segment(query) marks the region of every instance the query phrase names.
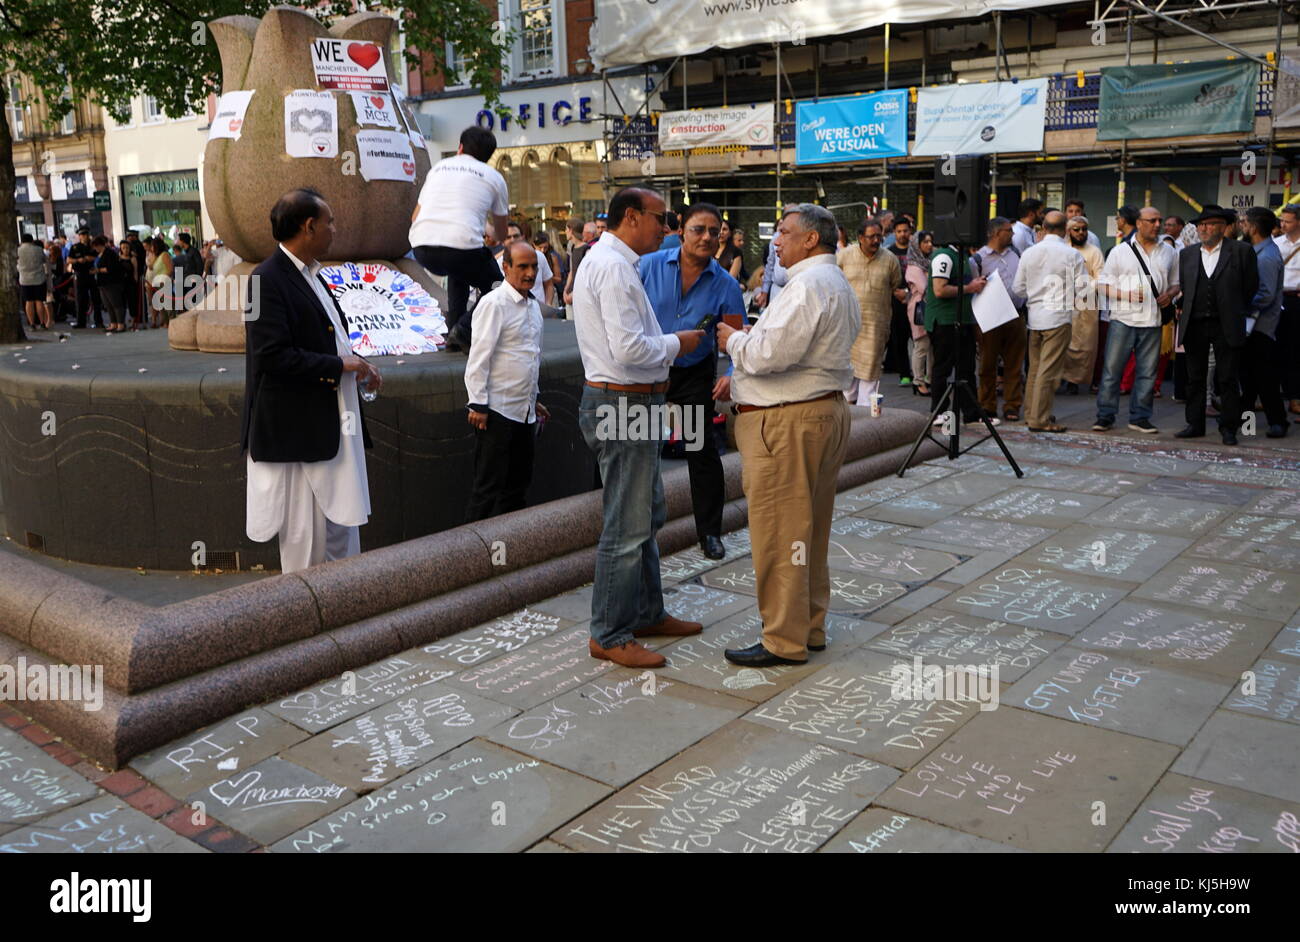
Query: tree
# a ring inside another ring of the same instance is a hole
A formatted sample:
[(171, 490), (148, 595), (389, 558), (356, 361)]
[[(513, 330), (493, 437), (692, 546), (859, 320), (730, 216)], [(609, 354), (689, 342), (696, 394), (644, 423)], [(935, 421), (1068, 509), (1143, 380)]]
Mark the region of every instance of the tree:
[[(154, 97), (166, 115), (176, 117), (203, 107), (209, 93), (219, 91), (221, 79), (220, 55), (204, 24), (216, 18), (238, 14), (261, 17), (273, 4), (267, 0), (116, 0), (112, 3), (71, 3), (67, 0), (29, 0), (16, 4), (0, 1), (0, 69), (5, 74), (19, 72), (27, 76), (47, 105), (49, 121), (59, 122), (79, 99), (99, 104), (116, 120), (127, 121), (133, 97), (145, 91)], [(499, 71), (503, 53), (513, 37), (480, 0), (393, 0), (377, 7), (397, 18), (405, 35), (407, 63), (419, 67), (420, 59), (411, 47), (431, 53), (440, 69), (446, 66), (446, 42), (452, 42), (465, 58), (471, 84), (483, 93), (490, 108), (499, 102)], [(24, 340), (16, 277), (17, 237), (13, 143), (9, 122), (0, 116), (0, 344)], [(328, 0), (306, 9), (327, 26), (368, 6), (350, 0)], [(0, 114), (8, 102), (8, 83), (0, 80)]]

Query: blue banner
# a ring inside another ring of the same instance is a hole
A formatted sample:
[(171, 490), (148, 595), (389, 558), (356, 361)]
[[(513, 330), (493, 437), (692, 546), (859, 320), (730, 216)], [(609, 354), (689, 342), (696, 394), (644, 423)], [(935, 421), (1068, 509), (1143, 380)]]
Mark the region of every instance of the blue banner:
[(907, 90), (901, 89), (871, 94), (797, 103), (796, 163), (800, 165), (859, 161), (907, 155)]

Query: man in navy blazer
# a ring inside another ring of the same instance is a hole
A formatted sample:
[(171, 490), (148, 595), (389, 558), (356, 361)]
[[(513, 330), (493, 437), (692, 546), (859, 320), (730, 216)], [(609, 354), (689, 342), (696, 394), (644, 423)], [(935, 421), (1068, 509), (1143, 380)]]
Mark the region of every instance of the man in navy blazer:
[(280, 245), (252, 274), (246, 317), (246, 388), (240, 447), (247, 450), (247, 535), (260, 542), (279, 535), (282, 572), (289, 572), (359, 552), (359, 526), (367, 522), (370, 509), (364, 450), (371, 446), (357, 390), (358, 381), (375, 390), (382, 384), (378, 370), (351, 350), (346, 318), (320, 275), (321, 259), (329, 249), (334, 231), (333, 213), (319, 192), (304, 187), (283, 195), (271, 212), (272, 232)]
[(1210, 203), (1194, 219), (1201, 242), (1181, 249), (1179, 260), (1182, 295), (1176, 342), (1183, 345), (1187, 357), (1188, 391), (1185, 411), (1187, 426), (1175, 434), (1179, 439), (1205, 436), (1206, 392), (1209, 350), (1213, 348), (1215, 356), (1215, 382), (1220, 400), (1219, 429), (1225, 445), (1237, 445), (1236, 431), (1241, 422), (1240, 365), (1249, 332), (1246, 323), (1259, 282), (1256, 254), (1250, 244), (1225, 237), (1225, 231), (1235, 220), (1235, 212)]

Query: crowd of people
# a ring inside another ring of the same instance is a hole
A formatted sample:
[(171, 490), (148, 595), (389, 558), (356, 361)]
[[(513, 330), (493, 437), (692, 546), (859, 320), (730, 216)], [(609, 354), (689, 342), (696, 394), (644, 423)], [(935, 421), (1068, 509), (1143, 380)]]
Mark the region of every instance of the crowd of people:
[(28, 328), (34, 331), (53, 330), (58, 322), (80, 329), (101, 329), (110, 334), (165, 326), (173, 313), (190, 309), (204, 296), (221, 270), (221, 257), (226, 250), (220, 239), (206, 241), (197, 247), (191, 234), (182, 231), (169, 243), (158, 233), (143, 238), (137, 229), (128, 229), (124, 238), (116, 241), (82, 227), (71, 242), (61, 233), (49, 240), (39, 241), (29, 231), (21, 234), (17, 260), (20, 300)]

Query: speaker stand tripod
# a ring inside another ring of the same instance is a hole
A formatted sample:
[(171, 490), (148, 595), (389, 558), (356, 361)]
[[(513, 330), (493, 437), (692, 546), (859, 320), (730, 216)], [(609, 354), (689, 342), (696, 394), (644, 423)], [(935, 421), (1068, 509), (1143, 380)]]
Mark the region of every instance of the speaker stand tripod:
[[(958, 322), (954, 325), (954, 363), (945, 392), (930, 414), (925, 428), (918, 436), (897, 472), (898, 477), (903, 477), (924, 440), (928, 439), (947, 449), (949, 461), (954, 460), (991, 438), (995, 441), (1017, 478), (1023, 478), (1024, 474), (994, 426), (978, 402), (978, 398), (968, 382), (959, 375), (962, 361), (962, 306), (967, 253), (965, 244), (959, 243), (951, 247), (956, 249), (961, 274), (957, 279), (956, 309)], [(989, 433), (963, 449), (960, 444), (961, 416), (967, 413), (963, 406), (969, 406), (971, 410), (979, 415)], [(933, 436), (934, 421), (946, 412), (951, 415), (952, 431), (946, 444)]]

